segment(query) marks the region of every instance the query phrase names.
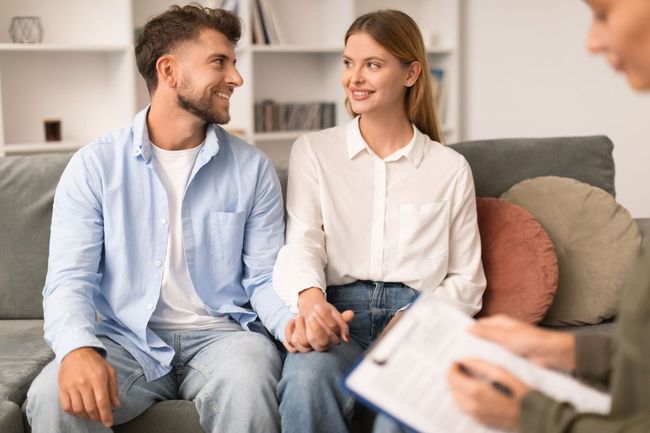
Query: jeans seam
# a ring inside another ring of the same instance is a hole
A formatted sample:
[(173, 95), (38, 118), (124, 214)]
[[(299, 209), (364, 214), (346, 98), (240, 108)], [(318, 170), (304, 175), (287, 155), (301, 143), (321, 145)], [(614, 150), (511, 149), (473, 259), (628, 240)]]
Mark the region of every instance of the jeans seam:
[(120, 400), (124, 400), (126, 393), (137, 379), (144, 375), (144, 371), (141, 367), (129, 375), (120, 388), (119, 395)]
[[(198, 397), (205, 388), (211, 378), (210, 375), (205, 367), (199, 363), (195, 362), (192, 360), (185, 365), (197, 371), (204, 379), (204, 385), (197, 395), (196, 401), (199, 401)], [(205, 397), (202, 399), (210, 405), (214, 412), (217, 416), (221, 411), (219, 405), (213, 400), (211, 396), (208, 392), (204, 392)]]
[(376, 332), (376, 327), (375, 318), (377, 309), (379, 302), (379, 296), (383, 288), (383, 283), (377, 281), (373, 281), (373, 289), (371, 302), (370, 307), (370, 335), (371, 341), (374, 340)]
[(203, 376), (205, 382), (207, 383), (210, 379), (210, 375), (207, 370), (203, 365), (192, 360), (193, 361), (189, 361), (186, 365), (191, 368), (192, 368), (198, 372)]
[[(215, 414), (215, 415), (219, 415), (221, 411), (219, 407), (216, 402), (212, 399), (209, 393), (205, 392), (205, 396), (203, 400), (209, 404), (213, 410)], [(198, 401), (198, 398), (195, 400)]]

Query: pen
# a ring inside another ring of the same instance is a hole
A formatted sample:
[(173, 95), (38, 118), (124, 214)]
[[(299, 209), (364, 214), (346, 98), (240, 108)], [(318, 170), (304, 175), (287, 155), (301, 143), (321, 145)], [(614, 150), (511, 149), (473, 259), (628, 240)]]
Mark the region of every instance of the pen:
[(513, 395), (511, 388), (497, 381), (490, 380), (484, 376), (477, 374), (463, 364), (459, 362), (457, 362), (460, 372), (467, 376), (484, 382), (490, 385), (494, 389), (498, 392), (507, 397), (512, 397)]

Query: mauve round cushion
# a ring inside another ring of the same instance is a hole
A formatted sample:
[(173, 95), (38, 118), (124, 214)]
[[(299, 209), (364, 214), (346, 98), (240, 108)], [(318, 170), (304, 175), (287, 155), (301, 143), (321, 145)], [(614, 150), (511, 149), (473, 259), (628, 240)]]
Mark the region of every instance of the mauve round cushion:
[(601, 189), (573, 179), (551, 176), (545, 176), (522, 181), (503, 194), (502, 198), (521, 206), (531, 212), (543, 226), (554, 243), (558, 258), (559, 268), (558, 293), (542, 323), (553, 326), (595, 324), (612, 317), (617, 313), (621, 290), (625, 279), (638, 254), (641, 238), (639, 229), (629, 212), (608, 193)]
[(478, 316), (485, 316), (503, 313), (529, 323), (538, 323), (545, 315), (552, 303), (557, 290), (558, 274), (558, 262), (552, 241), (540, 223), (527, 211), (521, 207), (503, 200), (494, 198), (477, 198), (477, 208), (478, 222), (482, 246), (482, 259), (487, 281), (487, 286), (483, 299), (483, 307)]

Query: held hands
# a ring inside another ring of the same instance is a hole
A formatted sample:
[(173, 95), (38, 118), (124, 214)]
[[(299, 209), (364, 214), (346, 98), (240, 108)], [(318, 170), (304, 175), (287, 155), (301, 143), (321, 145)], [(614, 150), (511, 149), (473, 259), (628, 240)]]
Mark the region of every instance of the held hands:
[(566, 333), (544, 330), (534, 326), (503, 315), (498, 315), (478, 320), (470, 330), (471, 333), (479, 337), (491, 340), (543, 367), (571, 371), (575, 369), (575, 340), (574, 336)]
[(73, 351), (66, 355), (61, 363), (59, 373), (59, 395), (62, 408), (67, 413), (102, 423), (106, 427), (111, 427), (113, 423), (113, 418), (111, 409), (120, 405), (117, 390), (117, 383), (115, 370), (111, 366), (93, 347), (83, 347)]
[(453, 365), (448, 373), (449, 386), (453, 396), (461, 408), (471, 416), (486, 425), (513, 431), (517, 428), (519, 421), (521, 401), (530, 390), (528, 386), (502, 368), (486, 362), (474, 359), (467, 359)]
[(290, 321), (285, 330), (285, 346), (289, 352), (325, 351), (331, 345), (349, 341), (349, 323), (355, 314), (350, 310), (340, 313), (334, 306), (327, 302), (323, 292), (317, 288), (310, 288), (299, 293), (299, 315)]

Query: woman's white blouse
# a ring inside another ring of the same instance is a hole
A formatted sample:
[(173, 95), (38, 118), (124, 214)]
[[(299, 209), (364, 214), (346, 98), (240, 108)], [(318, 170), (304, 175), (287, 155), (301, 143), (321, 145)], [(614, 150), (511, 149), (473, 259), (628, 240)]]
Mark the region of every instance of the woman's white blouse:
[(304, 135), (297, 139), (291, 151), (287, 194), (287, 220), (286, 245), (280, 250), (274, 270), (274, 286), (276, 291), (295, 312), (299, 292), (309, 287), (319, 287), (325, 292), (327, 286), (344, 284), (359, 280), (401, 282), (417, 290), (429, 291), (455, 304), (470, 315), (479, 311), (486, 282), (481, 260), (481, 248), (477, 222), (474, 186), (470, 168), (464, 157), (451, 149), (433, 141), (414, 126), (414, 137), (408, 145), (382, 160), (367, 145), (360, 132), (357, 117), (346, 125)]

